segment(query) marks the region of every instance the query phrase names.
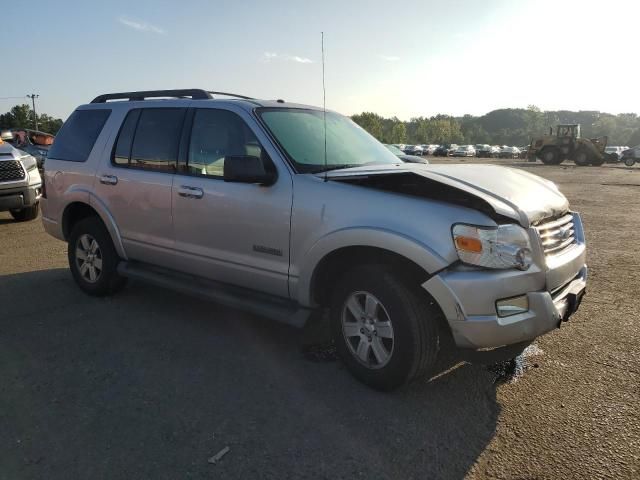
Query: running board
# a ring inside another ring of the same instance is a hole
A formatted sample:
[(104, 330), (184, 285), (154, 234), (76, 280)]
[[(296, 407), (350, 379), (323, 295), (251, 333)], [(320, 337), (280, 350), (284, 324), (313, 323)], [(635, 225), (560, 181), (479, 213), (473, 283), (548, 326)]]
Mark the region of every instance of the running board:
[(119, 274), (125, 277), (140, 280), (164, 288), (213, 301), (213, 302), (261, 316), (299, 328), (303, 328), (313, 311), (309, 309), (301, 308), (294, 302), (240, 287), (233, 286), (183, 273), (135, 262), (121, 261), (118, 265), (117, 270)]

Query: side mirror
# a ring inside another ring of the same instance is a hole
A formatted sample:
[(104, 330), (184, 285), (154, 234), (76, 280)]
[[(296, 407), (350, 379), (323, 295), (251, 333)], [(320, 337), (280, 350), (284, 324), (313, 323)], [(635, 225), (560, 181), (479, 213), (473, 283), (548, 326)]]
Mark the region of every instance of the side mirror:
[(240, 155), (236, 156), (226, 156), (224, 161), (223, 176), (225, 182), (247, 183), (265, 185), (265, 186), (273, 184), (276, 179), (276, 175), (273, 166), (268, 163), (269, 161), (259, 157), (251, 156)]

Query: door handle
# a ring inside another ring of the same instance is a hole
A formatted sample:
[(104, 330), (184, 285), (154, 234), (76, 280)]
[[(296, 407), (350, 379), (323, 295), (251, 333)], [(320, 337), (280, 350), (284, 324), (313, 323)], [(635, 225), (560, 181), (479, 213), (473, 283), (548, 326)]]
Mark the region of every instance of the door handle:
[(203, 197), (204, 193), (202, 189), (197, 187), (185, 186), (181, 186), (178, 190), (178, 195), (187, 198), (199, 199)]
[(100, 182), (101, 184), (110, 185), (115, 185), (118, 183), (118, 179), (116, 176), (112, 175), (102, 175), (100, 178)]

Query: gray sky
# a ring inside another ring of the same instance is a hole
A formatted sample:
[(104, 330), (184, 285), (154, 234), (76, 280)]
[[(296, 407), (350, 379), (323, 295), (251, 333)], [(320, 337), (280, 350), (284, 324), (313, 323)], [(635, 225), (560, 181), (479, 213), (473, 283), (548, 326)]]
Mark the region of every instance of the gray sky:
[[(0, 37), (7, 63), (0, 84), (0, 97), (40, 94), (38, 110), (65, 118), (78, 104), (85, 103), (100, 93), (131, 90), (197, 87), (320, 105), (322, 101), (320, 32), (325, 31), (327, 106), (346, 114), (370, 111), (403, 119), (440, 113), (480, 115), (497, 108), (536, 105), (543, 109), (598, 110), (614, 113), (640, 112), (640, 96), (633, 94), (638, 73), (636, 23), (640, 17), (640, 2), (629, 0), (547, 0), (333, 1), (230, 1), (214, 0), (77, 2), (30, 1), (29, 15), (16, 14), (13, 22), (5, 7)], [(5, 111), (20, 100), (0, 100), (0, 111)]]

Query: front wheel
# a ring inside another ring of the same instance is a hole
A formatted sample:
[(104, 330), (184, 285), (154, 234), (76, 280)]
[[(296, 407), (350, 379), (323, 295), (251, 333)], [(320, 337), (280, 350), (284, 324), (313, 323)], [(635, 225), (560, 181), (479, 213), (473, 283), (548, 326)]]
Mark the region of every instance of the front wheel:
[(556, 148), (546, 148), (540, 153), (540, 158), (543, 164), (548, 165), (557, 165), (563, 161), (560, 157), (560, 151)]
[(625, 166), (630, 167), (632, 167), (635, 163), (635, 159), (632, 157), (628, 157), (624, 159), (624, 162)]
[(331, 300), (330, 315), (332, 332), (339, 355), (351, 373), (359, 380), (377, 390), (390, 391), (426, 374), (434, 366), (439, 348), (438, 321), (439, 309), (425, 294), (410, 286), (392, 268), (382, 265), (369, 265), (355, 268), (347, 273), (336, 286)]
[(576, 152), (574, 158), (574, 163), (578, 166), (587, 166), (590, 162), (590, 156), (589, 154), (586, 150), (582, 149)]
[(118, 274), (117, 269), (119, 259), (109, 233), (99, 217), (92, 216), (81, 220), (73, 227), (68, 244), (68, 259), (71, 272), (78, 286), (89, 295), (98, 296), (103, 296), (115, 293), (125, 285), (126, 279)]

